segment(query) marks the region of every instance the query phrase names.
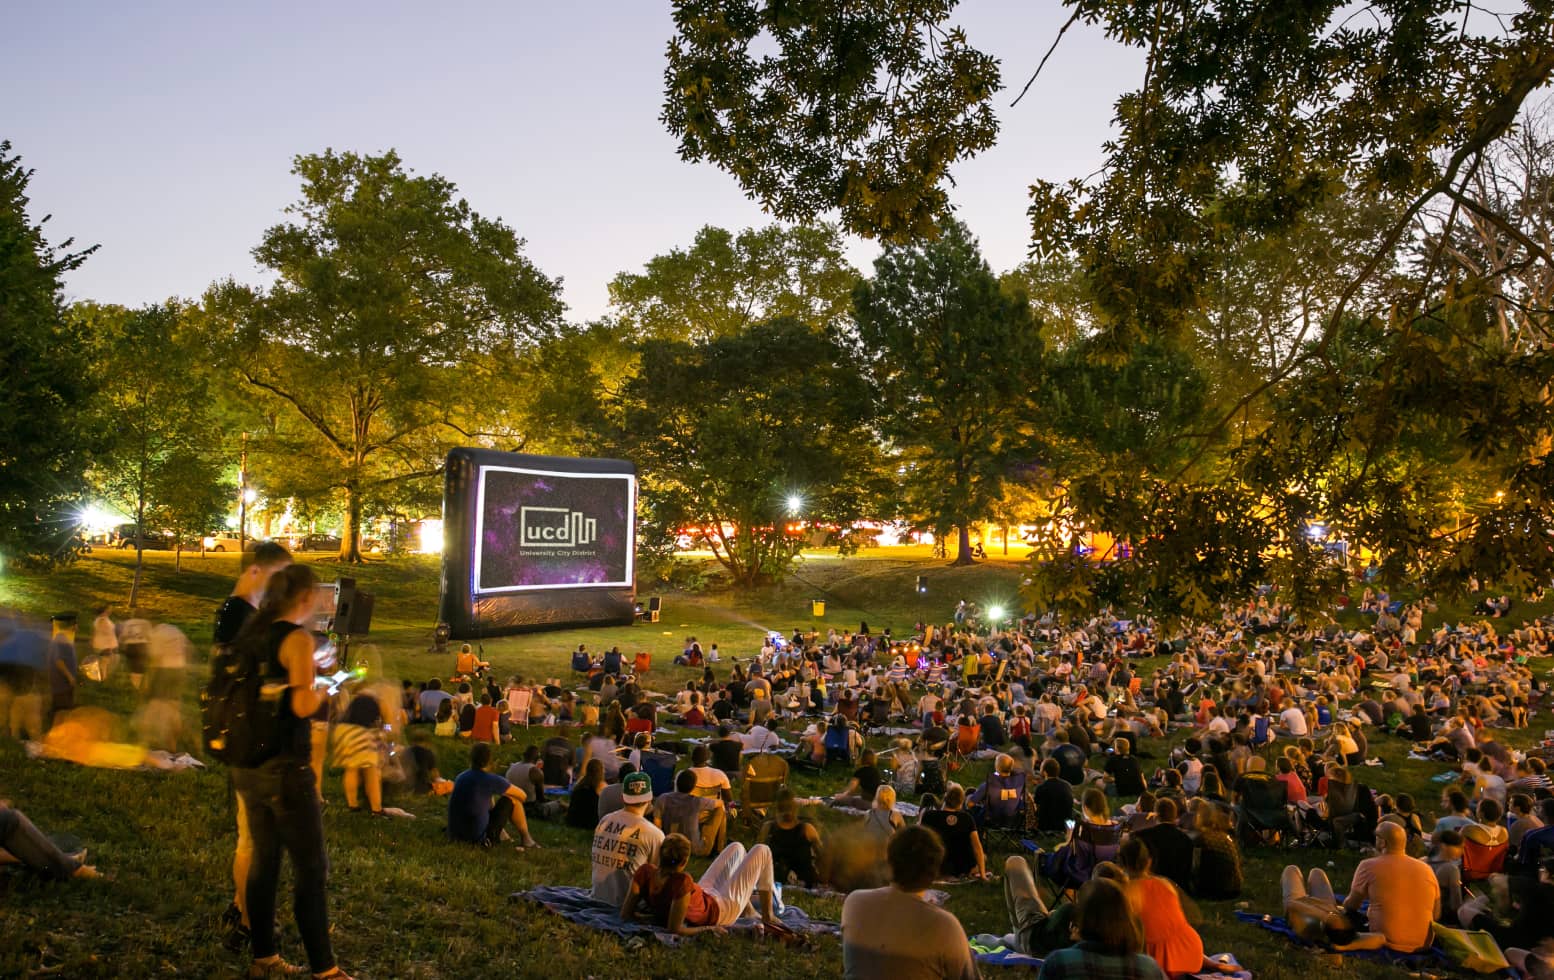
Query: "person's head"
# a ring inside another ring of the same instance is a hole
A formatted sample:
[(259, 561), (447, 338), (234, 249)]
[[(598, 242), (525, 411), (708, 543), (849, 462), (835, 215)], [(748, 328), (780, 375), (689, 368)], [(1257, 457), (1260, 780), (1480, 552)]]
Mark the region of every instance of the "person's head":
[(1084, 814), (1091, 822), (1104, 822), (1109, 820), (1110, 814), (1109, 804), (1105, 794), (1101, 789), (1092, 786), (1084, 791), (1081, 798), (1081, 803)]
[(1515, 793), (1509, 799), (1510, 810), (1519, 818), (1530, 817), (1533, 807), (1533, 798), (1525, 793)]
[(678, 832), (666, 835), (659, 847), (659, 868), (666, 872), (680, 872), (684, 870), (691, 852), (691, 845), (689, 839)]
[(885, 783), (876, 788), (873, 804), (874, 809), (886, 811), (893, 811), (897, 800), (897, 794), (893, 786)]
[(1343, 766), (1331, 766), (1326, 769), (1326, 774), (1330, 783), (1348, 784), (1352, 782), (1352, 777), (1347, 767)]
[(1182, 776), (1181, 772), (1173, 768), (1169, 768), (1162, 771), (1162, 779), (1163, 787), (1172, 790), (1180, 790), (1182, 787)]
[(427, 682), (427, 690), (440, 691), (442, 688), (442, 683), (440, 678), (434, 677)]
[(54, 635), (72, 637), (76, 634), (78, 622), (78, 615), (72, 611), (63, 611), (54, 614), (51, 618), (51, 628)]
[(860, 765), (865, 767), (869, 766), (873, 766), (877, 764), (877, 758), (875, 753), (871, 750), (865, 749), (861, 755), (860, 760)]
[(522, 757), (523, 761), (527, 763), (535, 763), (539, 761), (541, 754), (539, 746), (535, 744), (531, 744), (524, 749)]
[[(1248, 767), (1251, 772), (1265, 772), (1267, 764), (1266, 760), (1259, 756), (1253, 756), (1248, 761)], [(1280, 761), (1286, 761), (1281, 759)]]
[(692, 751), (691, 756), (691, 762), (693, 767), (705, 767), (710, 760), (711, 756), (710, 749), (704, 745), (696, 745)]
[(1130, 744), (1128, 740), (1123, 738), (1117, 738), (1112, 741), (1112, 748), (1115, 755), (1122, 756), (1128, 756), (1130, 753)]
[(317, 577), (308, 566), (287, 564), (280, 568), (271, 575), (265, 584), (263, 600), (259, 603), (256, 613), (246, 621), (240, 633), (243, 638), (262, 637), (267, 635), (271, 625), (279, 621), (298, 619), (314, 600)]
[(1277, 773), (1281, 775), (1293, 774), (1294, 769), (1293, 764), (1287, 756), (1280, 756), (1275, 761)]
[(1470, 808), (1469, 798), (1461, 789), (1449, 789), (1446, 794), (1446, 804), (1453, 814), (1465, 814)]
[(778, 791), (774, 801), (774, 811), (779, 819), (784, 822), (791, 822), (798, 819), (799, 807), (796, 795), (790, 788), (784, 786)]
[(1496, 825), (1504, 818), (1504, 809), (1496, 800), (1486, 797), (1479, 802), (1476, 813), (1476, 817), (1479, 823), (1485, 825)]
[(1061, 766), (1057, 760), (1050, 757), (1043, 761), (1041, 768), (1041, 773), (1044, 779), (1054, 779), (1059, 777), (1061, 773)]
[(1083, 885), (1078, 894), (1075, 907), (1075, 919), (1081, 940), (1098, 946), (1104, 952), (1118, 957), (1137, 953), (1143, 948), (1143, 933), (1141, 924), (1122, 887), (1112, 880), (1097, 877)]
[(454, 702), (451, 698), (439, 703), (436, 718), (437, 722), (442, 722), (450, 720), (453, 716)]
[(602, 760), (593, 757), (587, 764), (580, 782), (596, 789), (602, 786), (605, 781), (605, 774)]
[(960, 784), (952, 782), (947, 786), (944, 799), (944, 810), (956, 810), (961, 808), (965, 801), (965, 790)]
[(623, 804), (634, 812), (640, 814), (653, 799), (653, 794), (651, 778), (647, 774), (640, 772), (634, 772), (621, 779)]
[(1176, 802), (1168, 797), (1162, 797), (1155, 800), (1154, 813), (1157, 824), (1174, 824), (1179, 816), (1178, 808)]
[(470, 764), (470, 769), (484, 771), (490, 767), (492, 755), (492, 748), (489, 742), (477, 742), (471, 747)]
[(1213, 766), (1206, 765), (1201, 773), (1200, 786), (1200, 794), (1204, 796), (1223, 796), (1224, 788), (1217, 769)]
[(696, 774), (690, 769), (686, 769), (677, 774), (675, 785), (676, 789), (679, 793), (689, 794), (695, 789), (696, 783)]
[(1386, 853), (1402, 853), (1406, 851), (1407, 837), (1405, 829), (1396, 823), (1388, 821), (1377, 824), (1375, 836), (1376, 843), (1379, 850)]
[(1130, 878), (1138, 878), (1146, 876), (1150, 870), (1152, 862), (1149, 850), (1142, 840), (1135, 836), (1130, 836), (1120, 847), (1117, 857), (1117, 862), (1128, 874)]
[(278, 543), (271, 541), (259, 542), (252, 551), (244, 551), (240, 558), (240, 571), (237, 592), (245, 596), (256, 606), (262, 601), (271, 578), (274, 574), (292, 563), (293, 559), (289, 551)]
[(480, 703), (483, 706), (491, 706), (492, 702), (491, 696), (488, 691), (481, 694)]
[(931, 885), (939, 873), (945, 854), (943, 843), (933, 830), (919, 825), (909, 825), (894, 833), (887, 845), (886, 855), (893, 883), (900, 889), (911, 892), (922, 891)]

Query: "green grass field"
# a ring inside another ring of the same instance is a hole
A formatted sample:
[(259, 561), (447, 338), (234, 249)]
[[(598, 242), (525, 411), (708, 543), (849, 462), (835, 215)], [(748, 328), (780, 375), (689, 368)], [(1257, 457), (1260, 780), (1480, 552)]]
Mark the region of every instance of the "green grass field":
[[(345, 968), (370, 978), (503, 976), (652, 977), (809, 977), (841, 975), (840, 944), (828, 938), (799, 951), (743, 937), (705, 936), (671, 952), (654, 944), (629, 947), (507, 897), (535, 883), (585, 884), (588, 874), (586, 833), (544, 823), (532, 828), (545, 850), (481, 852), (444, 842), (442, 801), (389, 799), (419, 816), (414, 822), (377, 820), (344, 811), (337, 774), (326, 776), (326, 829), (332, 865), (330, 900), (336, 949)], [(177, 773), (101, 771), (27, 759), (18, 745), (0, 737), (0, 795), (16, 802), (43, 828), (78, 835), (109, 880), (55, 885), (0, 875), (0, 977), (236, 976), (243, 961), (219, 948), (213, 922), (229, 900), (233, 823), (223, 770)], [(905, 634), (921, 616), (944, 620), (958, 597), (1015, 608), (1020, 565), (998, 557), (974, 568), (950, 569), (921, 551), (892, 549), (849, 559), (808, 555), (794, 579), (755, 595), (666, 595), (660, 624), (491, 639), (483, 647), (500, 675), (567, 676), (567, 653), (579, 643), (654, 653), (651, 689), (672, 692), (692, 674), (669, 663), (687, 635), (719, 644), (725, 656), (749, 656), (765, 628), (868, 624)], [(387, 677), (421, 680), (451, 672), (451, 658), (427, 653), (436, 611), (437, 561), (419, 558), (372, 563), (346, 571), (377, 596), (372, 645)], [(209, 645), (211, 614), (236, 575), (236, 556), (185, 556), (183, 572), (174, 572), (170, 555), (148, 553), (140, 614), (181, 626), (201, 650)], [(99, 553), (51, 576), (0, 575), (0, 607), (41, 616), (65, 607), (84, 614), (102, 603), (124, 603), (134, 555)], [(1234, 921), (1235, 902), (1203, 906), (1205, 943), (1210, 952), (1233, 951), (1261, 977), (1381, 975), (1376, 966), (1336, 966)], [(1353, 853), (1248, 851), (1244, 903), (1257, 910), (1277, 912), (1279, 871), (1288, 860), (1335, 862), (1328, 871), (1342, 888), (1358, 858)], [(1387, 792), (1409, 791), (1432, 807), (1438, 793), (1428, 780), (1441, 766), (1404, 760), (1407, 747), (1378, 740), (1372, 746), (1387, 766), (1364, 771), (1365, 782)], [(950, 906), (970, 933), (1006, 931), (1000, 883), (955, 886)], [(85, 687), (82, 700), (127, 715), (133, 700), (121, 682)], [(826, 777), (796, 776), (799, 795), (834, 793), (846, 779), (840, 768)], [(548, 733), (536, 730), (497, 750), (499, 771)], [(465, 746), (433, 739), (445, 774), (463, 769)], [(817, 917), (838, 918), (839, 902), (800, 897), (796, 903)], [(1501, 733), (1511, 745), (1525, 744), (1550, 724), (1544, 711), (1527, 731)], [(191, 667), (186, 704), (192, 732), (202, 663)], [(295, 962), (304, 957), (288, 920), (283, 950)], [(929, 575), (929, 595), (920, 599), (912, 588), (916, 574)], [(811, 598), (827, 600), (825, 619), (810, 618)], [(959, 776), (969, 786), (980, 780), (986, 768), (973, 766)], [(829, 811), (811, 815), (825, 828), (845, 820)], [(322, 559), (314, 564), (327, 581), (342, 569)], [(1005, 852), (994, 852), (989, 867), (1001, 867)], [(1460, 608), (1439, 614), (1455, 621)], [(1167, 746), (1150, 745), (1157, 759)]]

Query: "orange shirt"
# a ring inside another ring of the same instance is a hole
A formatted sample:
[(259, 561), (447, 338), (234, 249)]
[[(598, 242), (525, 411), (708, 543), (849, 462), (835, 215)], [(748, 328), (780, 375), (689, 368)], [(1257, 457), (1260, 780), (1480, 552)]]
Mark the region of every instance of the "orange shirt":
[(1201, 938), (1187, 921), (1176, 890), (1166, 879), (1150, 876), (1128, 881), (1126, 889), (1131, 903), (1141, 919), (1144, 937), (1144, 953), (1156, 961), (1167, 976), (1197, 972), (1203, 966), (1204, 952)]
[(485, 742), (498, 742), (500, 738), (500, 732), (499, 723), (500, 713), (494, 706), (483, 705), (476, 708), (474, 725), (472, 736), (474, 740)]

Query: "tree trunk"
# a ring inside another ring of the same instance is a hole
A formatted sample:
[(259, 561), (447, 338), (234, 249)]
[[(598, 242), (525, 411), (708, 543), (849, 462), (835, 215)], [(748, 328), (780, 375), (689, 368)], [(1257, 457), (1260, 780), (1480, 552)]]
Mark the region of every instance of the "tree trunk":
[(175, 572), (181, 572), (181, 563), (182, 547), (181, 538), (175, 541)]
[(1002, 546), (1004, 556), (1007, 556), (1009, 552), (1009, 547), (1008, 543), (1009, 537), (1008, 532), (1009, 530), (1007, 522), (1002, 526)]
[(347, 486), (348, 502), (344, 532), (339, 557), (342, 562), (356, 564), (362, 562), (360, 547), (360, 535), (362, 508), (362, 503), (359, 489), (353, 480)]
[(958, 525), (958, 552), (952, 566), (964, 566), (976, 564), (971, 551), (969, 522)]
[(137, 493), (136, 538), (135, 542), (136, 552), (136, 564), (128, 604), (131, 612), (136, 611), (139, 585), (142, 577), (143, 563), (143, 544), (145, 528), (144, 524), (146, 463), (144, 450), (141, 455)]

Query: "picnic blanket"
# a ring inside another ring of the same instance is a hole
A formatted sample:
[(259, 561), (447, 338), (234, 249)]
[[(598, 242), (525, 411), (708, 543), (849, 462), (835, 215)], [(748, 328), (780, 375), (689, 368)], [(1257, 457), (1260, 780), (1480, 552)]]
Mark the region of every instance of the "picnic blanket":
[[(811, 888), (801, 885), (789, 884), (782, 885), (780, 890), (782, 895), (799, 894), (825, 898), (845, 899), (847, 893), (835, 890), (825, 886)], [(950, 893), (939, 889), (929, 889), (921, 894), (921, 899), (928, 904), (943, 907), (951, 897)]]
[[(626, 939), (637, 937), (651, 937), (668, 946), (675, 946), (689, 938), (670, 933), (667, 929), (644, 922), (624, 922), (619, 918), (618, 909), (592, 898), (589, 889), (575, 886), (538, 886), (524, 891), (514, 892), (508, 897), (512, 900), (522, 899), (537, 903), (574, 923)], [(802, 909), (786, 904), (778, 916), (785, 927), (800, 935), (840, 935), (840, 923), (810, 918)], [(759, 918), (752, 917), (739, 920), (729, 927), (729, 931), (739, 933), (754, 933), (760, 922)]]
[[(904, 818), (915, 819), (920, 813), (920, 805), (898, 800), (894, 805), (894, 811), (901, 814)], [(845, 806), (840, 806), (827, 801), (827, 805), (839, 812), (862, 816), (867, 814), (868, 810)]]
[(1239, 910), (1234, 913), (1238, 920), (1256, 925), (1266, 930), (1285, 937), (1299, 947), (1326, 953), (1402, 966), (1417, 971), (1429, 966), (1439, 966), (1446, 963), (1444, 956), (1434, 949), (1413, 953), (1402, 953), (1385, 948), (1370, 950), (1351, 950), (1341, 951), (1309, 943), (1300, 938), (1286, 920), (1282, 917)]
[[(980, 934), (970, 939), (970, 947), (977, 962), (984, 965), (1039, 970), (1044, 959), (1019, 952), (1007, 945), (1006, 939), (1012, 937), (999, 937), (988, 934)], [(1224, 980), (1229, 977), (1238, 980), (1252, 980), (1253, 975), (1251, 971), (1241, 967), (1234, 954), (1222, 953), (1208, 957), (1220, 963), (1237, 967), (1233, 973), (1207, 972), (1190, 975), (1201, 980)]]

